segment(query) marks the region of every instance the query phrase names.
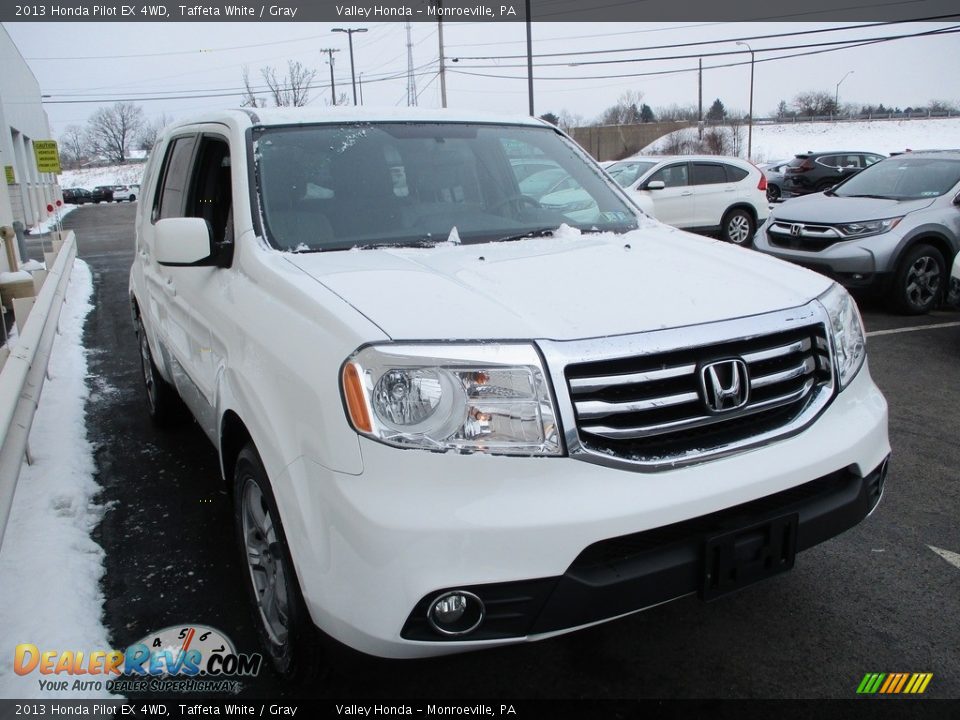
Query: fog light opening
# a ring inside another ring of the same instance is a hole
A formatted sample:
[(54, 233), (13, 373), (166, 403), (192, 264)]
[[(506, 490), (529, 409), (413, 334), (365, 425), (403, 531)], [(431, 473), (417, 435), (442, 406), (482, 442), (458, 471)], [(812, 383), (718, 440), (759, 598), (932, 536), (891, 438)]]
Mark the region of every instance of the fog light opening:
[(465, 591), (457, 590), (444, 593), (433, 600), (430, 604), (427, 616), (432, 628), (443, 635), (454, 636), (469, 634), (479, 627), (484, 617), (484, 604), (475, 594)]

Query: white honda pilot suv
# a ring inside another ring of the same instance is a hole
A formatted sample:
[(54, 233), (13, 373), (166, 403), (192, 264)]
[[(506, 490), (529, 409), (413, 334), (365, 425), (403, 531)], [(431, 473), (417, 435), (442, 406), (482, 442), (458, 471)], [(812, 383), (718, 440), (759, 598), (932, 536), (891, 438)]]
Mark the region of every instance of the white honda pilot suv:
[[(883, 489), (889, 453), (886, 402), (869, 375), (861, 318), (847, 291), (823, 276), (729, 244), (687, 234), (652, 220), (565, 134), (539, 120), (441, 111), (241, 110), (213, 113), (166, 128), (147, 165), (139, 204), (130, 292), (150, 410), (157, 423), (170, 422), (183, 402), (216, 447), (235, 506), (236, 532), (256, 624), (278, 670), (294, 674), (312, 665), (318, 640), (328, 635), (365, 653), (396, 658), (452, 653), (542, 638), (631, 613), (693, 592), (708, 600), (793, 567), (796, 554), (857, 524), (875, 508)], [(592, 214), (543, 205), (520, 189), (526, 161), (562, 169), (591, 200)]]

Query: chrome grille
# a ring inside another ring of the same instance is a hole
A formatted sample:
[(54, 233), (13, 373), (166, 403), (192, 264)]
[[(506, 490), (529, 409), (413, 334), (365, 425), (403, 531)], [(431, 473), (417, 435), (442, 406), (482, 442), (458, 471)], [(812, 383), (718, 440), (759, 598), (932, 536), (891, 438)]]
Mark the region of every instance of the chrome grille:
[(799, 223), (788, 220), (772, 221), (767, 231), (767, 235), (770, 242), (773, 246), (811, 252), (819, 252), (845, 239), (835, 227), (828, 225)]
[[(565, 377), (573, 408), (580, 443), (586, 450), (638, 463), (664, 463), (676, 458), (683, 460), (709, 455), (717, 449), (773, 433), (792, 425), (810, 406), (815, 398), (825, 404), (833, 389), (830, 347), (823, 323), (818, 323), (783, 331), (693, 347), (566, 365)], [(706, 363), (739, 358), (745, 362), (750, 385), (746, 404), (736, 410), (716, 412), (709, 408), (700, 372)]]

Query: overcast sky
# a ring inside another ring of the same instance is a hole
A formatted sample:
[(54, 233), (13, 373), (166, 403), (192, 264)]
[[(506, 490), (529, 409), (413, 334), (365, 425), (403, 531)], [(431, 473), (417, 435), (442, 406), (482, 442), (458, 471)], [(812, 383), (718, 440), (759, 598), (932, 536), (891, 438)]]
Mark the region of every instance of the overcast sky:
[[(149, 118), (164, 114), (176, 118), (198, 110), (239, 106), (243, 65), (249, 66), (252, 83), (262, 87), (260, 68), (271, 64), (284, 70), (289, 59), (319, 70), (310, 96), (313, 106), (329, 102), (329, 69), (322, 48), (334, 48), (336, 90), (350, 92), (350, 65), (345, 34), (331, 32), (333, 25), (305, 23), (104, 23), (8, 23), (4, 25), (41, 84), (54, 138), (69, 124), (82, 124), (100, 103), (58, 104), (55, 100), (131, 100), (141, 104)], [(597, 23), (593, 24), (542, 23), (533, 25), (534, 54), (661, 46), (706, 41), (707, 45), (670, 49), (640, 49), (625, 53), (537, 58), (535, 62), (535, 108), (537, 113), (567, 111), (591, 121), (626, 91), (639, 91), (650, 106), (697, 103), (697, 72), (670, 72), (696, 69), (697, 58), (583, 65), (576, 62), (646, 58), (704, 53), (704, 110), (719, 96), (728, 109), (747, 109), (749, 101), (750, 54), (706, 56), (711, 53), (745, 51), (734, 40), (745, 37), (860, 24), (740, 23), (686, 23), (656, 24)], [(914, 33), (955, 26), (940, 23), (895, 25), (803, 36), (748, 40), (756, 54), (755, 117), (768, 115), (782, 98), (789, 102), (799, 91), (822, 90), (834, 94), (841, 77), (840, 102), (873, 103), (904, 107), (939, 99), (960, 103), (960, 34), (906, 39), (763, 63), (763, 58), (809, 51), (814, 43)], [(502, 57), (526, 53), (523, 23), (443, 23), (447, 62), (448, 107), (527, 113), (525, 60)], [(407, 37), (403, 22), (350, 24), (369, 30), (354, 37), (356, 70), (362, 77), (364, 105), (406, 105)], [(412, 44), (420, 106), (440, 106), (437, 28), (433, 23), (412, 23)], [(145, 100), (157, 96), (204, 95), (209, 97)], [(800, 45), (805, 47), (762, 53), (765, 48)], [(710, 70), (709, 66), (739, 62), (744, 65)], [(670, 73), (635, 77), (609, 77), (638, 73)], [(516, 79), (482, 77), (478, 75), (512, 76)], [(466, 59), (497, 55), (496, 59)]]

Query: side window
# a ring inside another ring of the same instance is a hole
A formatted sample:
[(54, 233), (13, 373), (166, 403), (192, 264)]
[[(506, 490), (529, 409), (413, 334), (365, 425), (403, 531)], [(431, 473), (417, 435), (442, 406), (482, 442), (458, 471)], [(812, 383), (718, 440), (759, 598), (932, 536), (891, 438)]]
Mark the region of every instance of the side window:
[(688, 171), (688, 167), (686, 163), (668, 166), (657, 171), (649, 178), (648, 182), (655, 181), (663, 181), (666, 187), (681, 187), (689, 184)]
[(874, 164), (882, 159), (882, 157), (877, 155), (864, 155), (864, 167), (870, 166), (870, 165)]
[(169, 147), (165, 160), (161, 184), (157, 189), (152, 216), (153, 221), (164, 218), (182, 216), (184, 196), (186, 192), (189, 178), (190, 162), (196, 142), (196, 136), (175, 138)]
[(845, 155), (840, 158), (841, 162), (841, 167), (858, 169), (863, 167), (860, 155)]
[(726, 172), (728, 182), (740, 182), (748, 176), (748, 171), (741, 168), (729, 165), (724, 165)]
[(821, 165), (832, 168), (836, 168), (841, 166), (840, 158), (837, 156), (822, 156), (816, 161)]
[(229, 144), (222, 139), (205, 135), (201, 140), (196, 162), (193, 169), (191, 186), (184, 213), (185, 217), (198, 217), (207, 220), (212, 230), (214, 241), (218, 243), (233, 237), (227, 237), (228, 222), (232, 205)]
[(698, 163), (693, 163), (693, 185), (700, 185), (721, 184), (727, 182), (726, 174), (722, 165), (714, 163)]

